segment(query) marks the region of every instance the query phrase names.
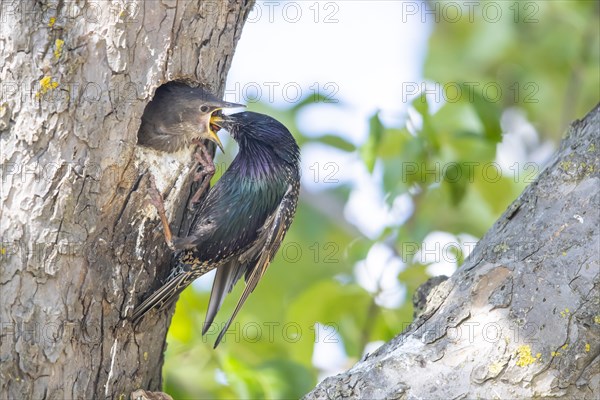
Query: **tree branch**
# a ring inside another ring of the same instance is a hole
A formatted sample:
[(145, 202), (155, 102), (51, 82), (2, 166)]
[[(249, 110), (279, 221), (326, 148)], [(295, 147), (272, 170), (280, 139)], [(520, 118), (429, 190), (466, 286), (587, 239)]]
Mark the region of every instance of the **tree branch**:
[(513, 398), (549, 397), (594, 398), (600, 397), (600, 314), (598, 310), (600, 283), (598, 243), (600, 239), (600, 178), (599, 155), (600, 108), (596, 107), (582, 120), (573, 123), (557, 154), (541, 174), (506, 211), (478, 244), (463, 266), (451, 277), (433, 289), (426, 308), (408, 329), (345, 372), (322, 382), (304, 399)]

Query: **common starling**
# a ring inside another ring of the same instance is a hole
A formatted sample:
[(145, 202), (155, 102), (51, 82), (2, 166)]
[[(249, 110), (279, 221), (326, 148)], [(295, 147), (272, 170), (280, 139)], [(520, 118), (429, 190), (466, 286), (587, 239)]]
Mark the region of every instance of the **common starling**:
[[(299, 164), (300, 153), (298, 145), (289, 131), (278, 121), (266, 115), (252, 112), (244, 112), (225, 116), (213, 116), (212, 123), (227, 130), (239, 145), (239, 152), (229, 167), (196, 210), (189, 236), (182, 238), (173, 237), (170, 246), (176, 251), (175, 260), (176, 265), (166, 283), (135, 309), (132, 318), (136, 321), (152, 308), (161, 308), (167, 304), (195, 279), (213, 269), (217, 269), (211, 293), (206, 319), (202, 334), (206, 333), (221, 305), (225, 295), (230, 292), (241, 276), (245, 274), (246, 286), (231, 316), (217, 338), (215, 346), (217, 346), (250, 293), (254, 290), (277, 251), (294, 217), (298, 198), (300, 181)], [(164, 215), (162, 204), (158, 204), (159, 212)], [(169, 231), (167, 222), (165, 232)]]
[(201, 144), (202, 139), (215, 142), (223, 152), (223, 145), (216, 133), (220, 128), (211, 124), (211, 117), (216, 115), (223, 108), (245, 107), (244, 105), (222, 101), (202, 87), (191, 87), (181, 82), (173, 81), (161, 86), (157, 89), (153, 99), (147, 106), (142, 116), (141, 123), (138, 133), (138, 144), (158, 150), (168, 152), (174, 152), (194, 144), (198, 144), (195, 154), (196, 161), (201, 168), (201, 172), (196, 174), (195, 181), (203, 181), (190, 201), (190, 208), (196, 203), (207, 188), (215, 171), (212, 155), (208, 152), (205, 146)]

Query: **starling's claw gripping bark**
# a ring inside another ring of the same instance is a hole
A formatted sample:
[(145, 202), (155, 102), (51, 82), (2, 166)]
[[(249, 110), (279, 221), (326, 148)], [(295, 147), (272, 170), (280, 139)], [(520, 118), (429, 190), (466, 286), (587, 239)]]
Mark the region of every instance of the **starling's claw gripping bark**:
[(196, 169), (199, 165), (201, 167), (201, 171), (196, 171), (194, 179), (195, 182), (202, 182), (200, 186), (188, 203), (188, 210), (193, 211), (195, 205), (200, 199), (205, 191), (206, 191), (215, 172), (215, 168), (213, 160), (210, 154), (204, 145), (200, 143), (194, 154), (197, 164)]
[(150, 175), (150, 187), (148, 191), (150, 197), (150, 201), (154, 206), (159, 214), (163, 228), (164, 232), (165, 240), (169, 248), (175, 250), (173, 243), (173, 236), (169, 226), (168, 220), (166, 216), (163, 199), (161, 194), (158, 190), (156, 184), (154, 176)]

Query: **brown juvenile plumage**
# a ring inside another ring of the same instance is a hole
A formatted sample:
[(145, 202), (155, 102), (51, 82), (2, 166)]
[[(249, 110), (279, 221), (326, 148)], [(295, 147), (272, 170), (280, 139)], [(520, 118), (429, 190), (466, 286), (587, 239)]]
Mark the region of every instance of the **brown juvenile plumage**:
[(157, 89), (153, 99), (146, 107), (138, 133), (138, 144), (158, 150), (168, 152), (174, 152), (186, 147), (191, 146), (194, 141), (205, 140), (214, 141), (222, 150), (222, 145), (215, 131), (215, 127), (211, 126), (210, 119), (216, 111), (225, 108), (244, 107), (243, 105), (225, 102), (217, 98), (205, 89), (201, 87), (194, 88), (180, 82), (170, 82)]

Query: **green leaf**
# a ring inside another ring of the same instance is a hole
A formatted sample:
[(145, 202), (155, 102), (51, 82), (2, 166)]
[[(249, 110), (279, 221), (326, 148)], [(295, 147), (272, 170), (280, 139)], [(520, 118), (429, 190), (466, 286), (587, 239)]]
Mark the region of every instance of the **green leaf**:
[(342, 104), (335, 99), (329, 97), (318, 92), (308, 95), (298, 102), (293, 105), (288, 111), (292, 112), (295, 114), (304, 107), (315, 104), (328, 104), (336, 106)]
[(380, 120), (378, 111), (370, 118), (369, 123), (370, 130), (369, 131), (369, 136), (366, 143), (361, 148), (361, 156), (369, 172), (373, 172), (374, 167), (377, 156), (377, 152), (384, 133), (384, 127)]
[(351, 152), (356, 150), (356, 146), (348, 141), (339, 136), (335, 135), (325, 135), (315, 138), (314, 140), (327, 145), (340, 149), (344, 151)]
[(425, 118), (429, 115), (429, 108), (427, 98), (425, 93), (421, 93), (418, 97), (413, 100), (411, 104), (418, 113)]
[(484, 128), (484, 136), (494, 143), (500, 142), (502, 138), (502, 129), (500, 124), (501, 114), (502, 113), (499, 105), (490, 100), (502, 95), (500, 86), (498, 85), (500, 92), (493, 95), (489, 95), (489, 99), (485, 97), (479, 90), (475, 89), (471, 86), (463, 83), (461, 86), (462, 90), (468, 95), (462, 97), (467, 101), (473, 100), (471, 103), (475, 110)]
[(446, 186), (449, 190), (452, 204), (456, 206), (462, 201), (467, 190), (469, 169), (457, 163), (451, 163), (445, 166), (442, 186)]

